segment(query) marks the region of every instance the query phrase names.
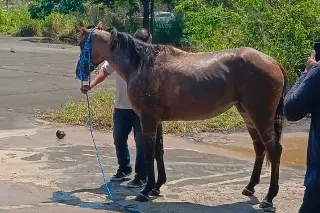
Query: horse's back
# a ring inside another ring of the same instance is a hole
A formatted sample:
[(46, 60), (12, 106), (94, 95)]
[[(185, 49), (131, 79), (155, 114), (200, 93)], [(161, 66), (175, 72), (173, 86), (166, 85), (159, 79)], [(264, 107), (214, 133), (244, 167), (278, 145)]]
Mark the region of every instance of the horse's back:
[[(191, 120), (206, 119), (223, 112), (231, 106), (239, 102), (244, 98), (248, 97), (252, 92), (258, 102), (260, 98), (259, 95), (266, 93), (270, 93), (275, 87), (279, 89), (283, 83), (283, 76), (277, 62), (270, 57), (252, 48), (239, 48), (222, 51), (195, 53), (180, 52), (176, 54), (167, 53), (156, 59), (154, 70), (148, 74), (149, 81), (148, 86), (159, 100), (156, 101), (162, 109), (162, 120)], [(151, 106), (155, 102), (153, 97), (151, 102), (147, 104)], [(139, 88), (140, 84), (135, 86)], [(146, 97), (146, 101), (150, 99)]]

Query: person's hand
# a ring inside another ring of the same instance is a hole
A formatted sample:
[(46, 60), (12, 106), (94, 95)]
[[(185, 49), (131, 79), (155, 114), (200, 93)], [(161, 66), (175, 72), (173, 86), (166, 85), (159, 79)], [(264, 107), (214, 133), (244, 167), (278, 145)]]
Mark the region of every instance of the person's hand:
[(98, 75), (100, 72), (100, 70), (95, 70), (94, 73), (96, 75)]
[(87, 92), (91, 90), (92, 87), (89, 85), (83, 85), (80, 89), (80, 90), (83, 94), (87, 94)]
[(316, 54), (315, 50), (314, 49), (311, 53), (311, 54), (308, 59), (306, 66), (306, 71), (310, 70), (310, 69), (316, 65), (317, 65), (317, 62), (315, 58)]

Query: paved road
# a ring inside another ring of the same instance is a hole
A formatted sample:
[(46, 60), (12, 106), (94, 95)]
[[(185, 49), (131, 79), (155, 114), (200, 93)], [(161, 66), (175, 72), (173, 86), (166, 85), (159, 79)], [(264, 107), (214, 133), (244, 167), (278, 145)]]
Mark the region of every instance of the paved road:
[[(50, 212), (54, 213), (67, 212), (95, 212), (102, 209), (108, 212), (119, 212), (119, 210), (106, 204), (108, 200), (101, 189), (101, 179), (89, 133), (86, 128), (44, 125), (39, 129), (16, 133), (0, 139), (0, 212), (9, 213), (30, 212)], [(147, 213), (161, 212), (170, 213), (182, 212), (187, 213), (201, 212), (206, 213), (214, 212), (219, 213), (257, 213), (263, 211), (258, 209), (258, 203), (266, 194), (270, 177), (269, 169), (264, 167), (261, 178), (261, 183), (256, 189), (256, 197), (248, 198), (241, 195), (241, 191), (249, 179), (252, 167), (252, 161), (212, 147), (205, 144), (201, 145), (182, 139), (166, 136), (165, 141), (166, 146), (165, 155), (165, 160), (168, 178), (168, 182), (162, 187), (162, 197), (154, 199), (152, 203), (138, 204), (140, 209)], [(302, 170), (282, 167), (281, 171), (280, 188), (279, 196), (275, 200), (276, 206), (281, 213), (296, 212), (300, 204), (303, 191), (302, 181), (304, 174)], [(101, 149), (102, 159), (107, 179), (111, 176), (116, 169), (116, 161), (111, 133), (104, 133), (96, 132), (95, 136)], [(123, 204), (130, 204), (135, 203), (133, 199), (139, 190), (130, 190), (116, 183), (111, 186), (116, 198)], [(63, 128), (68, 134), (64, 140), (55, 140), (54, 133), (57, 128)], [(58, 191), (72, 193), (74, 197), (64, 194), (64, 205), (56, 202), (59, 197), (54, 193)], [(134, 159), (133, 140), (130, 136), (130, 144), (133, 161)]]
[[(60, 126), (35, 122), (32, 118), (35, 112), (58, 106), (70, 97), (82, 98), (78, 91), (79, 83), (74, 78), (74, 68), (78, 53), (77, 47), (61, 45), (52, 45), (35, 43), (17, 38), (0, 37), (0, 161), (0, 213), (39, 213), (46, 212), (50, 213), (89, 212), (119, 212), (119, 210), (107, 204), (108, 200), (100, 188), (100, 176), (88, 130), (84, 128)], [(176, 212), (190, 213), (199, 212), (207, 213), (211, 212), (222, 213), (252, 213), (261, 212), (257, 207), (259, 202), (266, 194), (270, 177), (269, 169), (264, 168), (261, 184), (257, 188), (256, 197), (248, 198), (241, 195), (241, 191), (250, 177), (252, 166), (252, 160), (231, 151), (222, 150), (206, 144), (197, 144), (180, 138), (165, 136), (166, 149), (165, 160), (168, 177), (168, 182), (162, 189), (162, 196), (150, 203), (138, 204), (141, 210), (152, 213), (163, 212), (171, 213)], [(279, 195), (275, 201), (279, 213), (297, 212), (303, 193), (303, 169), (282, 167), (281, 171), (280, 190)], [(96, 132), (97, 141), (102, 150), (103, 162), (107, 178), (116, 170), (116, 161), (111, 133)], [(138, 190), (130, 190), (117, 184), (111, 185), (117, 199), (122, 203), (133, 203), (132, 199), (136, 194)], [(77, 198), (67, 201), (68, 197), (64, 197), (65, 203), (61, 204), (55, 201), (57, 191), (70, 192)], [(61, 128), (67, 132), (67, 138), (61, 141), (55, 139), (55, 131)], [(132, 136), (130, 142), (131, 152), (134, 153)], [(107, 85), (113, 85), (115, 80), (111, 79)], [(15, 52), (10, 52), (11, 47)]]
[[(75, 98), (81, 98), (79, 91), (79, 81), (75, 80), (74, 69), (78, 58), (79, 50), (76, 46), (60, 45), (49, 44), (34, 42), (29, 42), (33, 39), (25, 38), (0, 37), (0, 129), (27, 128), (32, 124), (25, 122), (28, 116), (32, 115), (40, 110), (42, 111), (46, 109), (58, 106), (70, 97)], [(105, 85), (114, 86), (114, 78), (112, 75), (109, 80)]]

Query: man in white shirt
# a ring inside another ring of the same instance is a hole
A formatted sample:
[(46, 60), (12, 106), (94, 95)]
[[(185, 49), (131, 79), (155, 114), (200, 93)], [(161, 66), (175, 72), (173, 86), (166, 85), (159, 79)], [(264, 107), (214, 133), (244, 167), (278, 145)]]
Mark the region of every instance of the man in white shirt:
[[(127, 177), (132, 174), (132, 169), (130, 163), (130, 157), (127, 140), (128, 140), (128, 136), (133, 128), (136, 147), (135, 178), (127, 183), (127, 187), (132, 187), (136, 188), (144, 186), (147, 180), (146, 162), (144, 150), (144, 144), (140, 122), (140, 120), (133, 110), (129, 101), (127, 93), (127, 83), (115, 71), (116, 77), (116, 94), (114, 108), (114, 119), (113, 117), (114, 124), (113, 135), (119, 167), (117, 173), (111, 177), (111, 181), (123, 181)], [(81, 87), (81, 92), (86, 93), (104, 80), (108, 76), (114, 72), (114, 70), (109, 63), (105, 61), (94, 80), (92, 81), (90, 85), (85, 85)], [(140, 28), (135, 32), (134, 37), (144, 42), (152, 43), (152, 36), (148, 30), (144, 28)]]

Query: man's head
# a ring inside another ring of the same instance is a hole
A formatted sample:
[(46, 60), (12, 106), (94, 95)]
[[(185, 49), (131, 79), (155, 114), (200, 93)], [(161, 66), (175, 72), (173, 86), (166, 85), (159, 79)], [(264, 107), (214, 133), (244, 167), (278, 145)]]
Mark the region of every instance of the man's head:
[(147, 43), (151, 43), (152, 41), (152, 36), (148, 29), (144, 28), (139, 28), (134, 34), (134, 36), (135, 38)]
[(87, 29), (92, 29), (96, 27), (94, 24), (91, 24), (87, 26)]

